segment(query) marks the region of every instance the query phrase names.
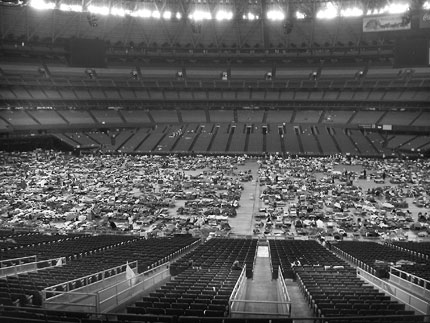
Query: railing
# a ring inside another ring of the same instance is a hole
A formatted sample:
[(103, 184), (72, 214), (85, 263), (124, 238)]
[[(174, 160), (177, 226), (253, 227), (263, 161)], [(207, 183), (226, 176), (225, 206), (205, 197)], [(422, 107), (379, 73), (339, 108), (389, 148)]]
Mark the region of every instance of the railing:
[(283, 276), (281, 269), (279, 265), (278, 272), (277, 287), (278, 295), (278, 299), (280, 299), (282, 303), (278, 306), (278, 313), (284, 313), (289, 315), (287, 316), (291, 316), (291, 299), (288, 292), (284, 277)]
[(127, 279), (126, 280), (98, 292), (97, 293), (99, 301), (99, 310), (102, 312), (108, 312), (116, 308), (142, 292), (143, 291), (150, 288), (169, 277), (170, 277), (169, 268), (170, 263), (164, 264), (135, 276)]
[[(118, 266), (92, 274), (75, 279), (65, 282), (50, 286), (46, 288), (42, 291), (43, 299), (46, 300), (57, 295), (72, 291), (72, 290), (76, 289), (93, 284), (97, 282), (101, 282), (107, 278), (125, 272), (125, 268), (128, 264), (123, 264)], [(133, 261), (135, 262), (128, 263), (131, 269), (136, 268), (136, 271), (138, 265), (137, 261)], [(115, 273), (112, 276), (111, 273)]]
[(290, 313), (276, 313), (272, 310), (269, 309), (274, 306), (280, 307), (284, 307), (287, 305), (286, 302), (276, 301), (272, 301), (250, 300), (235, 300), (235, 302), (244, 304), (243, 307), (246, 307), (247, 304), (265, 304), (268, 309), (269, 307), (268, 311), (260, 311), (262, 312), (256, 311), (236, 310), (231, 313), (232, 315), (235, 314), (244, 314), (248, 316), (246, 317), (251, 317), (254, 315), (258, 316), (279, 317), (289, 317)]
[(384, 293), (406, 305), (406, 308), (414, 311), (418, 314), (425, 315), (430, 315), (430, 303), (425, 301), (390, 283), (377, 277), (372, 275), (361, 268), (357, 268), (357, 276), (361, 279), (377, 288)]
[[(17, 258), (5, 260), (1, 262), (0, 275), (0, 279), (8, 276), (12, 276), (24, 273), (32, 272), (40, 270), (48, 269), (57, 266), (61, 266), (66, 263), (66, 257), (61, 257), (52, 259), (37, 261), (37, 256), (31, 256), (27, 257)], [(11, 261), (15, 262), (18, 261), (18, 264), (13, 266), (7, 266), (3, 267), (4, 264)], [(24, 262), (25, 259), (34, 259), (34, 262)]]
[[(43, 291), (44, 299), (44, 308), (54, 310), (66, 310), (90, 313), (103, 313), (111, 311), (151, 287), (169, 277), (170, 277), (169, 268), (170, 263), (166, 263), (137, 275), (137, 261), (129, 264), (134, 267), (133, 274), (127, 274), (127, 270), (118, 274), (75, 290), (57, 291), (55, 290)], [(64, 284), (59, 284), (48, 288), (61, 286)], [(115, 268), (128, 266), (125, 264)], [(52, 295), (46, 299), (47, 293)]]
[(430, 299), (430, 281), (419, 277), (399, 269), (394, 267), (390, 266), (390, 281), (399, 285), (405, 289), (410, 291), (426, 299)]
[(430, 255), (420, 252), (415, 250), (409, 249), (405, 247), (391, 243), (387, 243), (385, 244), (394, 249), (396, 249), (405, 252), (406, 252), (414, 256), (419, 257), (423, 259), (428, 260), (430, 259)]
[[(60, 313), (40, 308), (34, 308), (10, 306), (2, 305), (2, 308), (7, 309), (0, 315), (0, 320), (9, 321), (16, 321), (16, 316), (12, 315), (18, 311), (21, 313), (25, 312), (28, 313), (38, 314), (42, 321), (59, 323), (63, 321), (65, 317), (54, 317)], [(102, 313), (98, 312), (85, 315), (81, 312), (64, 310), (60, 312), (63, 313), (69, 318), (77, 317), (76, 322), (80, 318), (97, 317), (97, 321), (110, 322), (115, 322), (124, 320), (131, 321), (142, 321), (142, 315), (118, 313)], [(430, 315), (425, 316), (423, 315), (370, 315), (365, 317), (367, 323), (376, 322), (374, 323), (380, 322), (380, 319), (391, 319), (397, 322), (400, 317), (404, 322), (430, 322)], [(337, 322), (346, 320), (345, 316), (335, 316), (331, 317), (292, 317), (286, 322), (305, 323), (320, 323), (323, 321), (326, 323)], [(354, 321), (363, 321), (363, 316), (356, 316), (348, 316), (347, 320)], [(174, 316), (163, 316), (170, 321), (174, 319)], [(181, 317), (181, 321), (186, 322), (186, 317)], [(225, 318), (214, 318), (220, 322)], [(262, 319), (261, 323), (267, 321), (267, 319)], [(8, 320), (9, 317), (12, 320)]]
[(365, 270), (373, 275), (377, 274), (376, 273), (376, 270), (372, 267), (368, 265), (362, 261), (352, 256), (346, 252), (340, 249), (332, 244), (332, 251), (333, 251), (342, 258), (348, 261)]
[(240, 304), (236, 302), (241, 299), (246, 292), (246, 265), (245, 265), (242, 270), (240, 275), (234, 287), (230, 297), (229, 302), (230, 316), (237, 311)]
[[(13, 265), (13, 266), (20, 265), (24, 263), (35, 262), (37, 262), (37, 255), (31, 255), (33, 256), (28, 256), (24, 257), (7, 259), (3, 260), (0, 260), (0, 268), (9, 267), (8, 263), (13, 263), (18, 262), (18, 263)], [(26, 262), (25, 261), (25, 260), (31, 260)]]

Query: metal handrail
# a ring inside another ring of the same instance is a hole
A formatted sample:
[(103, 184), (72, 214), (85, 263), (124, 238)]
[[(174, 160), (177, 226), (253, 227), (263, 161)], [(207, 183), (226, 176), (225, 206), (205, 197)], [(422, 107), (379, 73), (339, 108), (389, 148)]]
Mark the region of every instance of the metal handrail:
[[(428, 280), (415, 275), (402, 270), (397, 268), (393, 266), (390, 266), (390, 274), (394, 271), (396, 271), (400, 273), (402, 273), (408, 276), (413, 280), (413, 279), (417, 279), (426, 283), (430, 285), (430, 281)], [(417, 284), (412, 281), (404, 279), (400, 276), (398, 276), (393, 273), (393, 275), (394, 275), (415, 285), (420, 288), (425, 289), (425, 288)]]
[(232, 291), (229, 301), (232, 301), (233, 299), (236, 295), (239, 289), (241, 282), (246, 275), (246, 263), (242, 270), (240, 275)]
[[(31, 310), (32, 313), (37, 313), (46, 315), (44, 319), (46, 319), (48, 314), (51, 315), (49, 309), (39, 308), (25, 307), (21, 307), (2, 305), (3, 308), (7, 309), (1, 317), (7, 317), (7, 313), (13, 313), (13, 311), (20, 311)], [(423, 318), (424, 323), (425, 321), (430, 319), (430, 315), (369, 315), (365, 317), (370, 319), (387, 318), (412, 318), (410, 319)], [(93, 314), (100, 318), (104, 321), (111, 320), (115, 320), (118, 316), (122, 315), (123, 317), (124, 313), (105, 313), (97, 312)], [(295, 322), (305, 321), (308, 322), (321, 322), (322, 318), (320, 317), (294, 317), (290, 318)], [(336, 321), (340, 319), (345, 320), (345, 316), (334, 316), (332, 317), (323, 317), (324, 321), (329, 322), (332, 320)], [(348, 319), (363, 319), (363, 316), (348, 316)], [(132, 317), (141, 318), (141, 316), (137, 314), (126, 314), (127, 316)], [(63, 311), (60, 312), (73, 314), (75, 312), (67, 310)]]
[[(141, 291), (145, 289), (145, 283), (156, 278), (165, 274), (168, 270), (170, 264), (171, 263), (167, 262), (133, 277), (120, 282), (114, 285), (108, 287), (97, 292), (97, 303), (98, 309), (102, 309), (102, 306), (112, 300), (115, 300), (114, 304), (116, 308), (118, 306), (122, 304), (118, 301), (118, 297), (131, 291), (133, 294), (133, 289), (137, 290), (139, 294)], [(102, 299), (101, 294), (109, 290), (113, 290), (114, 288), (115, 292), (112, 296)], [(161, 267), (165, 267), (165, 269), (151, 276), (152, 277), (144, 278), (152, 272), (154, 272), (161, 268)], [(123, 283), (127, 283), (128, 287), (122, 290), (118, 290), (119, 285), (125, 284)], [(142, 285), (142, 289), (140, 288)]]
[[(103, 275), (102, 281), (105, 278), (105, 273), (110, 271), (119, 269), (127, 265), (127, 264), (123, 264), (118, 266), (117, 266), (101, 271), (88, 275), (78, 278), (61, 283), (47, 287), (42, 291), (45, 292), (50, 292), (55, 291), (55, 288), (58, 287), (66, 285), (66, 291), (70, 291), (69, 288), (70, 284), (72, 284), (79, 281), (86, 280), (87, 280), (92, 277), (100, 275)], [(138, 261), (134, 261), (129, 263), (128, 264), (130, 268), (137, 268), (138, 266)], [(95, 282), (101, 281), (102, 280), (99, 280)], [(94, 282), (90, 284), (96, 283)]]
[(284, 277), (283, 276), (280, 266), (278, 266), (278, 283), (281, 289), (282, 293), (282, 295), (285, 295), (286, 297), (286, 301), (289, 317), (291, 314), (291, 304), (292, 304), (290, 296), (288, 292), (287, 286), (286, 286)]
[(408, 296), (409, 300), (413, 299), (418, 302), (422, 304), (422, 306), (427, 308), (427, 310), (421, 310), (399, 298), (396, 294), (396, 289), (393, 293), (382, 286), (390, 287), (390, 285), (395, 286), (386, 281), (385, 281), (373, 275), (361, 268), (357, 268), (357, 276), (363, 280), (369, 283), (390, 296), (410, 307), (415, 311), (425, 315), (430, 313), (430, 307), (429, 303), (422, 300), (416, 296), (398, 287), (399, 291), (407, 296)]
[[(0, 268), (4, 268), (3, 265), (4, 263), (14, 261), (18, 261), (26, 259), (34, 258), (34, 261), (31, 263), (37, 262), (37, 255), (30, 255), (32, 256), (28, 256), (16, 258), (12, 258), (8, 259), (0, 260)], [(12, 267), (10, 266), (5, 266), (8, 267)], [(21, 263), (22, 262), (18, 263), (21, 264)]]

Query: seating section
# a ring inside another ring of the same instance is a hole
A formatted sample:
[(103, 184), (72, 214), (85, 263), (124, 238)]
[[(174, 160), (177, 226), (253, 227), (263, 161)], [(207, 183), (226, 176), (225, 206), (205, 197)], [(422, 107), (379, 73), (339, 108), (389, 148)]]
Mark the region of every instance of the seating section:
[(260, 153), (264, 151), (263, 146), (264, 142), (263, 144), (264, 137), (262, 134), (262, 129), (259, 127), (254, 127), (249, 135), (248, 141), (247, 152), (256, 153)]
[(101, 148), (101, 144), (90, 137), (85, 133), (79, 132), (81, 133), (65, 133), (64, 135), (68, 137), (72, 140), (78, 143), (78, 148)]
[(286, 123), (290, 123), (292, 118), (293, 112), (292, 110), (278, 110), (274, 111), (270, 110), (271, 111), (267, 111), (266, 122), (268, 123), (281, 124)]
[(358, 111), (354, 116), (350, 122), (353, 124), (370, 125), (378, 123), (379, 119), (384, 115), (384, 111)]
[(205, 152), (207, 152), (212, 139), (214, 138), (214, 136), (213, 132), (215, 128), (214, 125), (206, 124), (205, 123), (204, 128), (202, 124), (200, 127), (199, 134), (195, 142), (193, 147), (193, 151), (200, 153)]
[(333, 110), (331, 111), (326, 111), (323, 116), (322, 123), (333, 124), (343, 124), (341, 125), (347, 124), (355, 112), (351, 110), (347, 111), (337, 110)]
[(219, 267), (215, 270), (210, 268), (200, 269), (196, 267), (187, 269), (163, 286), (136, 302), (134, 306), (127, 307), (127, 313), (136, 314), (171, 315), (178, 316), (221, 317), (226, 316), (228, 312), (229, 298), (238, 279), (241, 272), (233, 270), (226, 266), (223, 268)]
[(426, 136), (398, 135), (392, 136), (386, 140), (378, 133), (349, 129), (305, 125), (295, 126), (290, 124), (278, 127), (272, 124), (267, 126), (268, 131), (265, 136), (260, 125), (253, 125), (248, 135), (248, 127), (244, 124), (198, 124), (193, 123), (189, 124), (161, 125), (151, 129), (146, 128), (117, 130), (110, 133), (97, 131), (68, 133), (55, 133), (55, 137), (72, 148), (100, 149), (104, 152), (157, 152), (161, 153), (180, 152), (185, 153), (189, 152), (240, 153), (254, 153), (275, 152), (291, 154), (322, 155), (332, 155), (338, 153), (345, 153), (362, 156), (378, 156), (382, 154), (390, 155), (401, 150), (424, 151), (430, 144), (430, 137)]
[(47, 310), (39, 308), (27, 308), (24, 310), (18, 307), (13, 308), (0, 309), (0, 315), (2, 322), (9, 323), (60, 323), (65, 322), (88, 323), (100, 323), (117, 322), (121, 323), (140, 322), (188, 323), (292, 323), (293, 319), (279, 318), (239, 318), (217, 317), (211, 317), (181, 316), (149, 314), (124, 314), (106, 313), (102, 314), (96, 318), (89, 313), (52, 310)]
[(318, 126), (320, 127), (315, 127), (316, 129), (316, 137), (317, 141), (318, 141), (323, 153), (331, 155), (339, 153), (339, 150), (338, 150), (334, 141), (332, 137), (328, 132), (326, 128), (324, 127)]
[(286, 127), (286, 132), (284, 135), (284, 139), (285, 149), (286, 153), (293, 154), (298, 154), (302, 153), (298, 139), (299, 128), (294, 128), (294, 127), (290, 125), (289, 125), (287, 126)]
[(335, 245), (334, 250), (343, 252), (358, 260), (357, 265), (375, 274), (378, 268), (378, 263), (382, 262), (395, 263), (400, 260), (405, 260), (420, 263), (425, 263), (420, 257), (404, 251), (394, 249), (387, 245), (383, 245), (373, 242), (343, 241)]
[[(405, 311), (405, 305), (391, 300), (389, 296), (386, 296), (371, 286), (366, 285), (361, 279), (357, 277), (356, 270), (341, 259), (336, 256), (314, 240), (270, 240), (270, 249), (273, 268), (274, 272), (280, 267), (285, 278), (296, 278), (300, 288), (316, 316), (325, 318), (340, 317), (332, 322), (420, 322), (419, 318), (415, 317), (387, 318), (380, 317), (373, 319), (368, 316), (377, 315), (414, 315), (414, 311)], [(359, 319), (352, 319), (347, 316), (366, 316)], [(357, 249), (364, 249), (363, 245), (354, 247)]]
[[(102, 235), (96, 236), (75, 237), (71, 239), (49, 244), (43, 243), (37, 245), (8, 251), (9, 257), (14, 259), (20, 252), (22, 256), (35, 255), (40, 255), (41, 258), (50, 259), (63, 256), (67, 258), (66, 264), (45, 269), (0, 279), (0, 290), (4, 293), (0, 295), (0, 302), (5, 305), (13, 305), (18, 301), (21, 306), (41, 306), (40, 291), (47, 287), (59, 284), (103, 271), (105, 271), (105, 277), (119, 273), (126, 270), (125, 262), (138, 261), (138, 272), (140, 273), (168, 261), (175, 255), (183, 251), (198, 240), (187, 236), (174, 238), (140, 239), (130, 236), (110, 236)], [(72, 287), (76, 288), (85, 285), (87, 281), (81, 280)], [(95, 275), (91, 278), (91, 282), (101, 279), (101, 275)], [(108, 269), (118, 266), (122, 266), (118, 270), (113, 272)]]
[(212, 239), (200, 246), (191, 253), (186, 255), (170, 266), (171, 268), (172, 274), (183, 271), (189, 267), (191, 261), (195, 267), (209, 268), (211, 269), (222, 268), (226, 266), (230, 267), (235, 260), (239, 261), (241, 265), (245, 264), (248, 268), (252, 268), (255, 256), (257, 245), (257, 240), (233, 239)]
[(228, 150), (229, 152), (238, 153), (244, 152), (245, 148), (246, 134), (244, 131), (244, 124), (237, 124), (236, 128), (235, 126), (230, 128), (231, 132), (234, 128), (234, 131), (230, 139), (231, 139)]
[[(388, 317), (380, 317), (373, 319), (368, 316), (375, 315), (414, 315), (414, 311), (405, 311), (405, 305), (391, 300), (389, 296), (385, 296), (383, 293), (379, 292), (371, 286), (366, 286), (364, 282), (358, 278), (354, 268), (326, 268), (322, 266), (300, 266), (295, 269), (297, 276), (297, 280), (302, 291), (316, 315), (324, 318), (337, 317), (343, 317), (335, 322), (421, 322), (420, 318), (416, 317), (402, 317), (398, 318)], [(348, 316), (363, 316), (362, 318), (356, 319), (348, 318)]]
[(319, 147), (318, 148), (318, 143), (314, 135), (314, 130), (309, 126), (301, 126), (300, 141), (301, 141), (304, 153), (308, 154), (317, 155), (321, 153)]
[(304, 123), (310, 123), (314, 124), (318, 123), (322, 112), (321, 110), (300, 110), (300, 109), (296, 112), (294, 120), (291, 122), (303, 124)]
[(187, 254), (171, 265), (172, 280), (139, 301), (132, 307), (127, 307), (127, 312), (131, 314), (144, 314), (211, 317), (222, 317), (228, 314), (228, 305), (229, 298), (240, 275), (241, 271), (231, 269), (232, 264), (237, 260), (242, 266), (246, 265), (247, 270), (253, 267), (257, 244), (257, 240), (233, 239), (218, 239), (214, 238), (201, 245), (191, 252)]
[(121, 145), (118, 149), (119, 152), (123, 152), (125, 153), (130, 152), (134, 152), (145, 138), (148, 136), (148, 129), (144, 128), (142, 128), (138, 130)]
[(373, 156), (378, 155), (378, 153), (374, 148), (371, 143), (363, 133), (359, 130), (351, 130), (350, 132), (350, 136), (352, 140), (358, 148), (361, 155), (366, 156)]
[(264, 110), (237, 110), (237, 121), (241, 123), (251, 124), (254, 123), (262, 123), (263, 121)]
[(352, 142), (350, 137), (346, 134), (345, 135), (344, 129), (338, 128), (333, 130), (334, 134), (334, 136), (333, 137), (335, 141), (340, 149), (341, 153), (354, 155), (359, 154), (359, 153), (356, 148)]
[[(398, 250), (411, 254), (416, 257), (420, 258), (419, 264), (412, 264), (414, 265), (407, 264), (403, 264), (399, 269), (403, 271), (407, 272), (420, 278), (430, 281), (430, 242), (419, 242), (421, 243), (413, 242), (393, 242), (392, 245), (387, 245)], [(430, 289), (430, 284), (428, 283), (424, 286), (424, 282), (417, 282), (418, 284), (422, 284), (424, 288)]]
[(430, 136), (418, 136), (420, 137), (416, 137), (410, 141), (400, 147), (400, 149), (404, 149), (409, 151), (412, 150), (419, 150), (430, 144)]
[(344, 261), (335, 256), (315, 241), (313, 240), (304, 241), (298, 240), (270, 240), (270, 248), (272, 265), (272, 269), (275, 274), (275, 277), (277, 277), (276, 271), (280, 268), (284, 277), (287, 278), (294, 278), (294, 272), (292, 266), (294, 262), (299, 261), (301, 265), (328, 265), (330, 266), (345, 265)]
[(222, 153), (226, 151), (226, 147), (230, 136), (229, 129), (229, 125), (223, 124), (218, 127), (217, 128), (215, 136), (210, 147), (210, 152)]
[(60, 116), (56, 111), (50, 110), (40, 110), (38, 111), (28, 111), (27, 113), (35, 119), (42, 125), (57, 126), (62, 126), (66, 125), (66, 121), (62, 118)]
[(406, 126), (408, 125), (415, 120), (419, 116), (419, 112), (415, 111), (411, 112), (406, 112), (408, 111), (400, 112), (390, 111), (380, 120), (379, 124), (394, 125), (401, 125)]
[(266, 136), (266, 151), (270, 153), (282, 153), (281, 136), (279, 133), (279, 130), (280, 129), (273, 125), (269, 128), (269, 131)]

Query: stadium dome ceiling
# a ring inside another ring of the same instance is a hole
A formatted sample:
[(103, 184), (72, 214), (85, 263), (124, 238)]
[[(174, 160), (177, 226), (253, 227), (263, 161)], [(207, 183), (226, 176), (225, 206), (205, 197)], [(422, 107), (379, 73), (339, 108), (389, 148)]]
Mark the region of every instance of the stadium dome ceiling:
[(368, 46), (377, 46), (391, 44), (399, 37), (408, 37), (412, 35), (426, 35), (425, 30), (417, 28), (378, 33), (363, 31), (364, 20), (379, 14), (400, 16), (403, 23), (416, 25), (415, 21), (423, 10), (430, 9), (430, 3), (420, 0), (404, 1), (390, 4), (386, 1), (340, 1), (312, 0), (289, 1), (283, 0), (254, 0), (248, 1), (212, 0), (111, 1), (101, 0), (3, 0), (0, 7), (1, 13), (1, 40), (21, 40), (20, 44), (27, 42), (46, 42), (53, 43), (73, 37), (104, 40), (112, 46), (131, 48), (142, 47), (205, 49), (210, 50), (276, 48), (295, 48), (299, 49)]

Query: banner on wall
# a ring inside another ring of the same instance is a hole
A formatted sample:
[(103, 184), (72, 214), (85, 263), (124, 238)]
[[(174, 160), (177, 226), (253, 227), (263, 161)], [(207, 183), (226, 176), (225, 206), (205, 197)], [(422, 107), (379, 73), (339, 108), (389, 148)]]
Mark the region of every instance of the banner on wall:
[(392, 31), (407, 30), (411, 29), (411, 22), (409, 18), (403, 14), (396, 15), (387, 15), (368, 17), (363, 17), (363, 32), (377, 32)]
[(430, 11), (425, 11), (420, 14), (420, 22), (419, 24), (420, 28), (430, 28)]

